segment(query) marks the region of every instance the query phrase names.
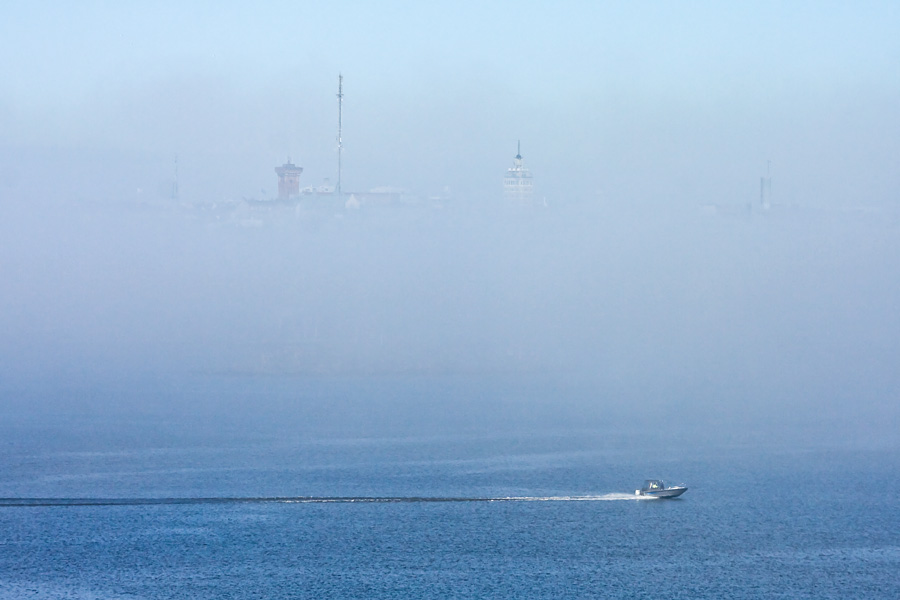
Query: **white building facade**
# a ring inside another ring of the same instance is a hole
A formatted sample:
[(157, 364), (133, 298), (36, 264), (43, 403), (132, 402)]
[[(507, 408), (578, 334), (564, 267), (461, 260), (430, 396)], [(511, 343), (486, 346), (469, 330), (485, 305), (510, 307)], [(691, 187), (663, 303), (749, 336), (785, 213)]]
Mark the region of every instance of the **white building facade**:
[(514, 158), (514, 165), (508, 169), (504, 178), (504, 198), (509, 200), (521, 202), (530, 202), (533, 197), (533, 178), (530, 170), (524, 167), (519, 143), (517, 150), (517, 154)]

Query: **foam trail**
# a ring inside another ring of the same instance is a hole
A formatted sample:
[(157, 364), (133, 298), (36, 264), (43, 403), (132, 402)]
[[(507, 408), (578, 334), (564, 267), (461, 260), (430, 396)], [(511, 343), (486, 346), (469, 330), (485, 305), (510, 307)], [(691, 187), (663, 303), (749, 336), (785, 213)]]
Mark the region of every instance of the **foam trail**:
[(90, 506), (125, 506), (223, 504), (303, 503), (448, 503), (471, 502), (527, 502), (550, 501), (600, 501), (656, 499), (620, 493), (612, 493), (603, 495), (589, 496), (562, 496), (476, 497), (432, 497), (406, 496), (384, 497), (372, 496), (350, 497), (308, 496), (286, 497), (185, 497), (163, 498), (0, 498), (0, 507), (67, 507)]
[(610, 494), (583, 496), (557, 496), (535, 497), (508, 497), (502, 499), (509, 501), (613, 501), (658, 499), (653, 497), (622, 493), (608, 493)]

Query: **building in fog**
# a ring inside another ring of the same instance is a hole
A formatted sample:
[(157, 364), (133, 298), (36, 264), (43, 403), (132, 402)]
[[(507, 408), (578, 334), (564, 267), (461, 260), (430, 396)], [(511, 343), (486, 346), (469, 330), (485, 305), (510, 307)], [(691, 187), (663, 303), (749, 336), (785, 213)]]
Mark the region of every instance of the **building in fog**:
[(278, 178), (278, 199), (285, 200), (300, 194), (299, 183), (299, 179), (303, 169), (291, 163), (288, 157), (288, 161), (281, 166), (275, 168)]
[(519, 143), (517, 147), (517, 154), (514, 158), (514, 165), (508, 169), (504, 178), (504, 198), (516, 201), (530, 201), (533, 196), (533, 179), (530, 170), (524, 167)]

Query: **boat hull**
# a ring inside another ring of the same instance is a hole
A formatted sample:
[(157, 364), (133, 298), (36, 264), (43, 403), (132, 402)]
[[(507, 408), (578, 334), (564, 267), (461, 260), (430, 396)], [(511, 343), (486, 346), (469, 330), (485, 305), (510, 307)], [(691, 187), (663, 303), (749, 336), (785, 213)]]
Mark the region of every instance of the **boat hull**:
[(668, 499), (671, 498), (675, 498), (687, 491), (688, 487), (679, 486), (675, 487), (667, 488), (660, 490), (636, 490), (636, 495), (649, 497), (664, 498)]

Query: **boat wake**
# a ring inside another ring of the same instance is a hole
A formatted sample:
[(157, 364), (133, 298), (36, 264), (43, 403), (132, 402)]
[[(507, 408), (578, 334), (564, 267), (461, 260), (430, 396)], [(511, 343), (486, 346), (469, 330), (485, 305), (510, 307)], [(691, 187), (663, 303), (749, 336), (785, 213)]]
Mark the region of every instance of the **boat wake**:
[(162, 498), (0, 498), (0, 507), (53, 507), (170, 505), (290, 503), (305, 504), (347, 503), (451, 503), (474, 502), (538, 502), (652, 500), (657, 498), (620, 493), (611, 493), (602, 495), (576, 496), (527, 496), (477, 497), (373, 496), (346, 497), (338, 496), (259, 497), (184, 497)]
[(654, 498), (638, 496), (633, 494), (619, 493), (610, 493), (602, 495), (576, 496), (557, 496), (535, 497), (517, 497), (499, 498), (496, 500), (513, 501), (602, 501), (645, 500)]

